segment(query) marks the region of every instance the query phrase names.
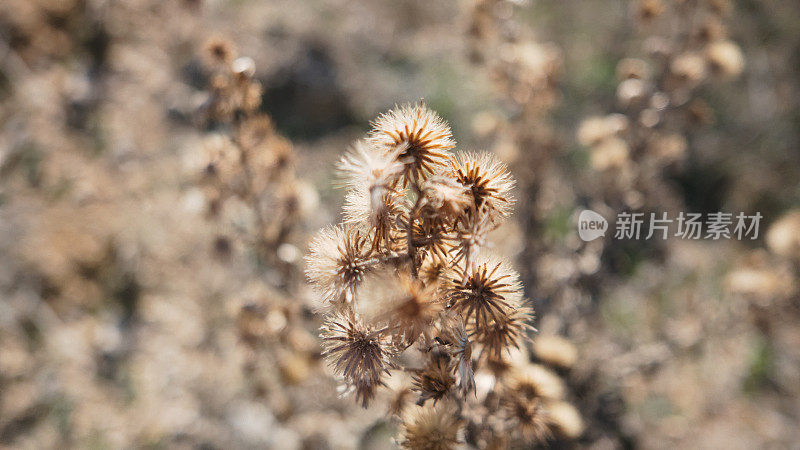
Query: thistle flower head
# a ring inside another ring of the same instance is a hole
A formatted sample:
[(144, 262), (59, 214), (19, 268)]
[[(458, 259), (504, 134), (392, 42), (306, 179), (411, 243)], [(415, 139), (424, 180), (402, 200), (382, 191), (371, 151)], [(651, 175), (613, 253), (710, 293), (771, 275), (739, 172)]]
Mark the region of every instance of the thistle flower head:
[(404, 200), (403, 195), (394, 190), (376, 189), (366, 189), (359, 187), (349, 191), (345, 198), (343, 209), (346, 223), (356, 225), (368, 225), (373, 231), (372, 242), (372, 248), (377, 250), (381, 244), (384, 249), (389, 248), (392, 240), (392, 231), (397, 229), (397, 223), (403, 212), (402, 207)]
[(527, 334), (528, 330), (532, 330), (531, 322), (533, 315), (533, 309), (525, 305), (512, 305), (512, 307), (507, 309), (503, 314), (498, 315), (490, 321), (482, 328), (476, 331), (477, 339), (483, 346), (483, 353), (498, 358), (503, 350), (509, 351), (514, 348), (519, 348), (520, 343), (527, 338)]
[(351, 302), (355, 299), (356, 289), (370, 268), (368, 261), (370, 251), (366, 237), (353, 227), (334, 227), (321, 230), (312, 241), (310, 245), (310, 250), (306, 258), (306, 275), (317, 291), (322, 295), (324, 300), (331, 302)]
[(500, 319), (519, 304), (521, 286), (519, 280), (519, 275), (504, 262), (495, 258), (488, 258), (470, 268), (457, 268), (457, 274), (446, 287), (446, 297), (448, 301), (448, 306), (465, 318), (468, 326), (480, 331), (486, 328), (491, 321)]
[(546, 441), (551, 435), (550, 422), (547, 412), (541, 399), (537, 399), (529, 400), (512, 392), (507, 392), (501, 398), (501, 405), (509, 428), (514, 434), (518, 434), (523, 440), (529, 443), (540, 442)]
[(449, 177), (441, 175), (435, 175), (426, 180), (420, 187), (422, 198), (420, 213), (422, 220), (429, 224), (444, 224), (449, 225), (455, 222), (472, 204), (472, 198), (464, 185)]
[(363, 189), (368, 191), (383, 190), (377, 194), (381, 195), (394, 186), (404, 170), (404, 165), (399, 160), (399, 155), (405, 150), (402, 145), (391, 148), (379, 148), (369, 141), (359, 140), (352, 147), (348, 153), (343, 156), (338, 164), (338, 168), (343, 184), (347, 187), (357, 189)]
[(432, 399), (435, 404), (447, 394), (455, 383), (455, 378), (452, 373), (449, 355), (444, 354), (435, 356), (429, 359), (427, 366), (422, 370), (418, 371), (412, 376), (413, 380), (413, 385), (412, 389), (420, 394), (417, 404), (422, 406), (427, 400)]
[(426, 256), (428, 256), (434, 261), (447, 264), (449, 260), (449, 254), (452, 250), (456, 242), (453, 233), (449, 232), (442, 226), (433, 226), (427, 227), (423, 224), (415, 222), (412, 226), (412, 241), (416, 247), (424, 251)]
[(493, 222), (509, 216), (515, 200), (510, 192), (516, 183), (505, 165), (494, 155), (487, 153), (478, 154), (461, 152), (451, 162), (453, 175), (458, 182), (469, 189), (473, 199), (474, 213), (485, 212)]
[(351, 313), (335, 314), (324, 322), (321, 328), (321, 335), (325, 349), (323, 355), (338, 374), (342, 376), (349, 387), (355, 390), (356, 396), (364, 408), (374, 397), (375, 391), (379, 386), (383, 385), (382, 376), (389, 373), (391, 364), (388, 359), (390, 355), (385, 340), (385, 329), (376, 329), (367, 325), (357, 316)]
[(462, 425), (462, 421), (455, 406), (448, 402), (441, 402), (433, 407), (417, 407), (410, 410), (406, 413), (402, 424), (400, 446), (405, 449), (418, 450), (422, 449), (431, 450), (451, 450), (456, 448), (459, 443)]
[(418, 279), (414, 279), (406, 272), (381, 271), (371, 276), (369, 286), (365, 286), (365, 297), (369, 297), (371, 301), (365, 308), (375, 310), (376, 322), (388, 324), (388, 332), (395, 337), (394, 341), (399, 345), (410, 346), (424, 333), (428, 331), (439, 314), (444, 309), (444, 305), (438, 283), (434, 282), (427, 284)]
[(444, 120), (420, 102), (414, 105), (408, 104), (394, 109), (380, 116), (372, 123), (373, 127), (369, 138), (370, 142), (378, 148), (387, 153), (394, 152), (398, 147), (403, 150), (396, 156), (396, 160), (404, 165), (403, 174), (403, 187), (410, 182), (421, 181), (429, 174), (444, 166), (449, 155), (448, 150), (455, 146), (450, 128)]

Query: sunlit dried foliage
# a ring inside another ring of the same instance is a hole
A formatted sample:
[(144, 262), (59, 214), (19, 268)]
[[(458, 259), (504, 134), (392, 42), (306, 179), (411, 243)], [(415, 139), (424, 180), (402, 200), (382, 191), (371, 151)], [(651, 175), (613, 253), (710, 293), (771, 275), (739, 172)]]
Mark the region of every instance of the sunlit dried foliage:
[[(336, 374), (343, 379), (346, 392), (354, 391), (358, 401), (365, 407), (378, 397), (389, 373), (400, 371), (411, 374), (410, 380), (391, 387), (397, 394), (387, 394), (390, 411), (400, 412), (409, 393), (415, 394), (418, 407), (404, 417), (401, 445), (408, 448), (453, 448), (459, 441), (459, 425), (484, 418), (462, 414), (463, 407), (480, 408), (487, 397), (477, 395), (475, 374), (488, 360), (477, 355), (504, 358), (506, 350), (521, 348), (529, 337), (533, 310), (524, 303), (519, 275), (503, 259), (486, 254), (489, 232), (497, 228), (512, 213), (514, 181), (507, 167), (492, 154), (450, 153), (455, 144), (447, 123), (421, 103), (401, 106), (377, 118), (366, 140), (358, 141), (339, 162), (342, 183), (347, 189), (344, 225), (322, 230), (311, 240), (305, 270), (328, 315), (322, 329), (326, 358)], [(529, 423), (510, 430), (515, 438), (530, 441)], [(506, 431), (507, 418), (498, 417), (496, 432)]]

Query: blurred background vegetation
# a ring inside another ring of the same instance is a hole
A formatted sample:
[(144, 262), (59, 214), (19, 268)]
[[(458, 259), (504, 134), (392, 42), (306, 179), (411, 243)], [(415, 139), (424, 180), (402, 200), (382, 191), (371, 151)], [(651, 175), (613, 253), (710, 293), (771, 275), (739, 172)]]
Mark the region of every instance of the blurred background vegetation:
[[(364, 411), (337, 395), (336, 383), (320, 360), (313, 296), (302, 278), (302, 254), (312, 231), (339, 220), (343, 192), (334, 188), (334, 165), (348, 145), (366, 131), (370, 120), (393, 106), (422, 99), (451, 124), (460, 148), (492, 150), (508, 163), (518, 180), (516, 221), (498, 231), (497, 244), (515, 256), (542, 337), (566, 337), (578, 358), (558, 369), (586, 426), (580, 436), (552, 443), (564, 447), (619, 448), (685, 446), (705, 448), (792, 448), (800, 439), (800, 297), (797, 290), (800, 247), (800, 4), (776, 0), (546, 1), (148, 0), (4, 0), (0, 6), (0, 435), (0, 446), (12, 448), (200, 447), (205, 448), (391, 448), (392, 423), (380, 408)], [(262, 86), (260, 111), (269, 114), (279, 135), (291, 142), (292, 183), (267, 185), (264, 211), (291, 211), (290, 228), (263, 248), (252, 246), (247, 205), (226, 207), (223, 217), (209, 218), (209, 197), (202, 180), (211, 138), (226, 131), (200, 118), (212, 78), (202, 59), (209, 38), (223, 37), (254, 62), (255, 76)], [(610, 218), (619, 211), (760, 212), (764, 217), (757, 240), (580, 241), (575, 230), (576, 214), (589, 207)], [(734, 43), (740, 54), (710, 55), (704, 48), (717, 40)], [(533, 360), (549, 359), (535, 344), (528, 353)], [(666, 95), (668, 107), (651, 106)]]

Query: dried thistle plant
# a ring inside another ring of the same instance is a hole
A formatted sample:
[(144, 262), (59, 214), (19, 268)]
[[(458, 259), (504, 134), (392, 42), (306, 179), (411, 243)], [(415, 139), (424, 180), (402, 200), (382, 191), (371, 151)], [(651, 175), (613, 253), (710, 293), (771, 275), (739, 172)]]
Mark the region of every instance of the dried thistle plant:
[[(342, 185), (347, 188), (344, 225), (321, 230), (311, 242), (306, 259), (306, 274), (321, 299), (326, 316), (322, 330), (328, 364), (365, 408), (379, 395), (391, 373), (411, 373), (406, 383), (392, 383), (397, 395), (387, 394), (391, 412), (404, 416), (400, 444), (407, 448), (453, 448), (462, 440), (464, 427), (491, 427), (486, 432), (507, 433), (521, 442), (538, 442), (548, 435), (549, 423), (540, 405), (521, 419), (519, 408), (491, 408), (486, 406), (508, 389), (491, 371), (492, 359), (506, 362), (509, 368), (522, 370), (531, 363), (511, 361), (509, 355), (528, 339), (533, 311), (524, 301), (519, 276), (504, 259), (486, 253), (487, 235), (512, 213), (514, 181), (507, 167), (491, 154), (451, 153), (455, 145), (448, 123), (420, 102), (396, 108), (376, 119), (367, 138), (357, 142), (339, 163)], [(492, 379), (491, 396), (477, 389), (476, 374), (481, 373)], [(403, 414), (405, 398), (416, 394), (417, 406)]]

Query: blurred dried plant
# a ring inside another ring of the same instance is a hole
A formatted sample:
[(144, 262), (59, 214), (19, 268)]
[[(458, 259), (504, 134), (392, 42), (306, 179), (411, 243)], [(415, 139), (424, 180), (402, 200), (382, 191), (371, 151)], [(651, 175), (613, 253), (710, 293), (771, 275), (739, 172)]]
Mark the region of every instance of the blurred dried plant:
[(735, 78), (743, 71), (744, 57), (739, 46), (727, 37), (727, 21), (730, 5), (724, 1), (669, 2), (660, 0), (642, 0), (635, 4), (634, 18), (643, 35), (642, 47), (645, 57), (633, 56), (620, 60), (616, 69), (618, 83), (616, 96), (619, 112), (604, 116), (589, 117), (582, 122), (576, 133), (580, 144), (590, 149), (590, 166), (602, 175), (595, 189), (597, 198), (616, 210), (656, 207), (673, 211), (679, 209), (681, 202), (667, 178), (679, 174), (690, 155), (692, 132), (714, 121), (713, 111), (701, 94), (704, 87)]
[(209, 132), (203, 144), (205, 153), (200, 178), (206, 196), (208, 217), (217, 221), (223, 230), (233, 230), (232, 234), (221, 232), (214, 247), (224, 255), (232, 247), (228, 240), (238, 238), (253, 246), (262, 258), (275, 257), (281, 245), (286, 243), (293, 228), (299, 219), (303, 200), (302, 185), (294, 176), (292, 144), (277, 133), (270, 117), (260, 111), (262, 91), (261, 85), (255, 78), (255, 62), (247, 56), (237, 57), (235, 46), (225, 38), (213, 37), (206, 42), (203, 55), (204, 64), (209, 73), (208, 97), (201, 107), (201, 121)]

